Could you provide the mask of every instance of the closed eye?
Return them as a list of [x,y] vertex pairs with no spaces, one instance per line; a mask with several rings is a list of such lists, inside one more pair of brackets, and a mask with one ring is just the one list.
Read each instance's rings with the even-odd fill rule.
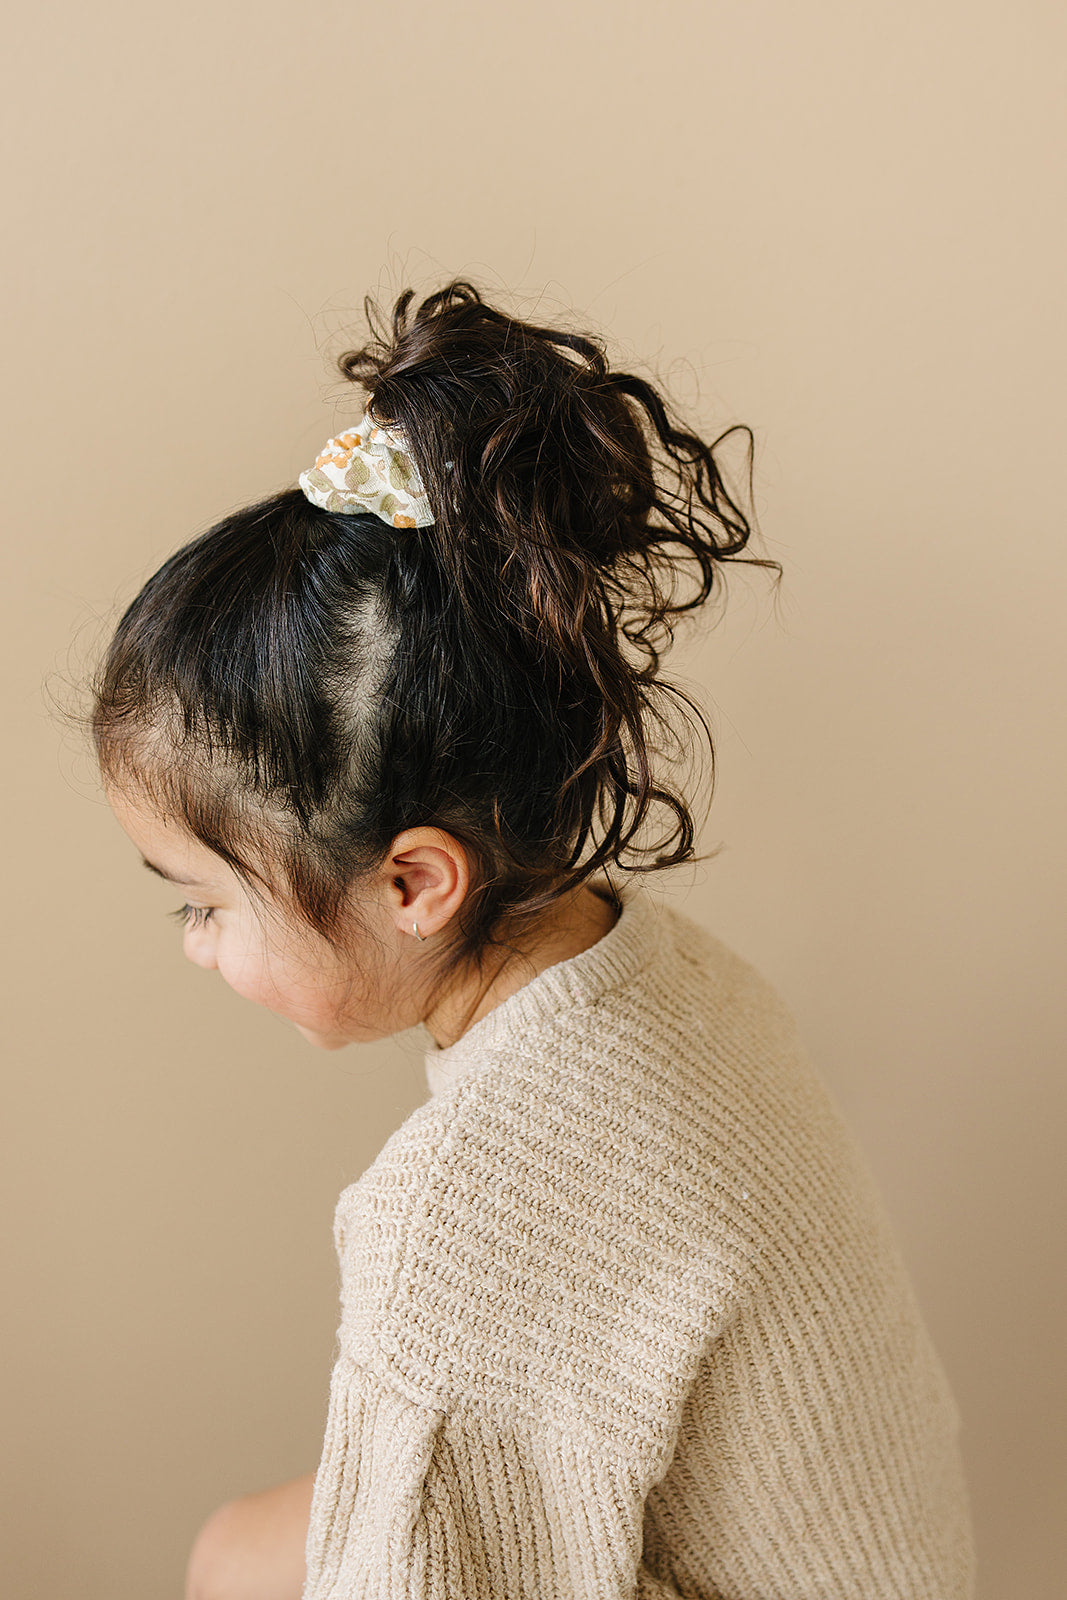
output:
[[204,925],[212,918],[215,908],[208,908],[186,904],[169,914],[184,927],[199,927]]

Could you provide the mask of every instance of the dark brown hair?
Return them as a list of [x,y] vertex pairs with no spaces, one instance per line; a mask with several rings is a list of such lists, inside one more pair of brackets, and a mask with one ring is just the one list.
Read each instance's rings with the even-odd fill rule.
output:
[[[601,340],[518,320],[488,305],[470,282],[455,280],[411,310],[414,290],[402,293],[387,324],[368,299],[369,343],[340,357],[340,370],[366,392],[376,420],[404,434],[437,514],[433,527],[396,530],[373,514],[331,514],[291,487],[229,516],[178,551],[148,580],[119,623],[97,679],[92,726],[104,778],[120,788],[135,784],[246,877],[285,892],[309,923],[332,941],[344,940],[346,891],[381,865],[396,834],[423,823],[445,829],[465,847],[472,866],[472,888],[439,955],[441,976],[473,960],[597,871],[652,871],[693,859],[694,823],[685,798],[660,781],[653,764],[673,738],[670,709],[692,713],[715,757],[707,721],[693,699],[658,675],[677,617],[706,602],[727,560],[781,570],[777,562],[742,556],[751,528],[726,490],[709,445],[677,424],[651,383],[609,367]],[[668,831],[654,843],[637,843],[654,807],[668,812]],[[696,588],[676,593],[686,573]]]

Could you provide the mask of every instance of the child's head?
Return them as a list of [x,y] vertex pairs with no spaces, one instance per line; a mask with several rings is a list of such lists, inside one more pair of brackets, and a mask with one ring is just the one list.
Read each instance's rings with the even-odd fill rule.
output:
[[[652,385],[608,367],[599,342],[512,319],[484,303],[471,285],[456,281],[411,311],[412,291],[399,297],[390,326],[340,363],[366,393],[369,416],[411,459],[394,462],[396,495],[363,512],[344,497],[289,488],[230,516],[177,552],[145,585],[118,625],[99,676],[92,724],[103,775],[117,815],[149,861],[188,889],[186,952],[326,1045],[379,1036],[423,1020],[462,975],[480,971],[490,950],[509,949],[597,872],[650,870],[693,858],[693,825],[687,805],[652,769],[669,704],[698,708],[655,675],[676,615],[708,599],[720,564],[744,550],[750,529],[724,488],[708,445],[675,425]],[[634,841],[655,804],[670,812],[667,834],[646,848]],[[404,489],[423,487],[433,523],[408,527]],[[357,452],[339,478],[357,490],[367,471]],[[691,562],[697,590],[676,599],[675,579]]]

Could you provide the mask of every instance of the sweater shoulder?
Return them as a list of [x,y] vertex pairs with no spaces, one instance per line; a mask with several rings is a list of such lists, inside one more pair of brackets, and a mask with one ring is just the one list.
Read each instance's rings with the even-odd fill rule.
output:
[[530,1015],[465,1066],[463,1076],[414,1112],[337,1204],[335,1235],[342,1268],[342,1350],[421,1404],[449,1408],[464,1396],[559,1424],[600,1449],[668,1451],[680,1405],[709,1343],[724,1331],[755,1282],[794,1178],[835,1132],[832,1110],[799,1045],[792,1018],[771,984],[750,964],[688,915],[664,906],[642,964],[550,1015]]

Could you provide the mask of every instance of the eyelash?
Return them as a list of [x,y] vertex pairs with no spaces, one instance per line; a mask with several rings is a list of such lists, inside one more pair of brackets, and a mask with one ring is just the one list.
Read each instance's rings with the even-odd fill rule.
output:
[[202,927],[210,920],[214,913],[214,908],[199,907],[186,904],[170,914],[172,918],[179,922],[183,927]]

